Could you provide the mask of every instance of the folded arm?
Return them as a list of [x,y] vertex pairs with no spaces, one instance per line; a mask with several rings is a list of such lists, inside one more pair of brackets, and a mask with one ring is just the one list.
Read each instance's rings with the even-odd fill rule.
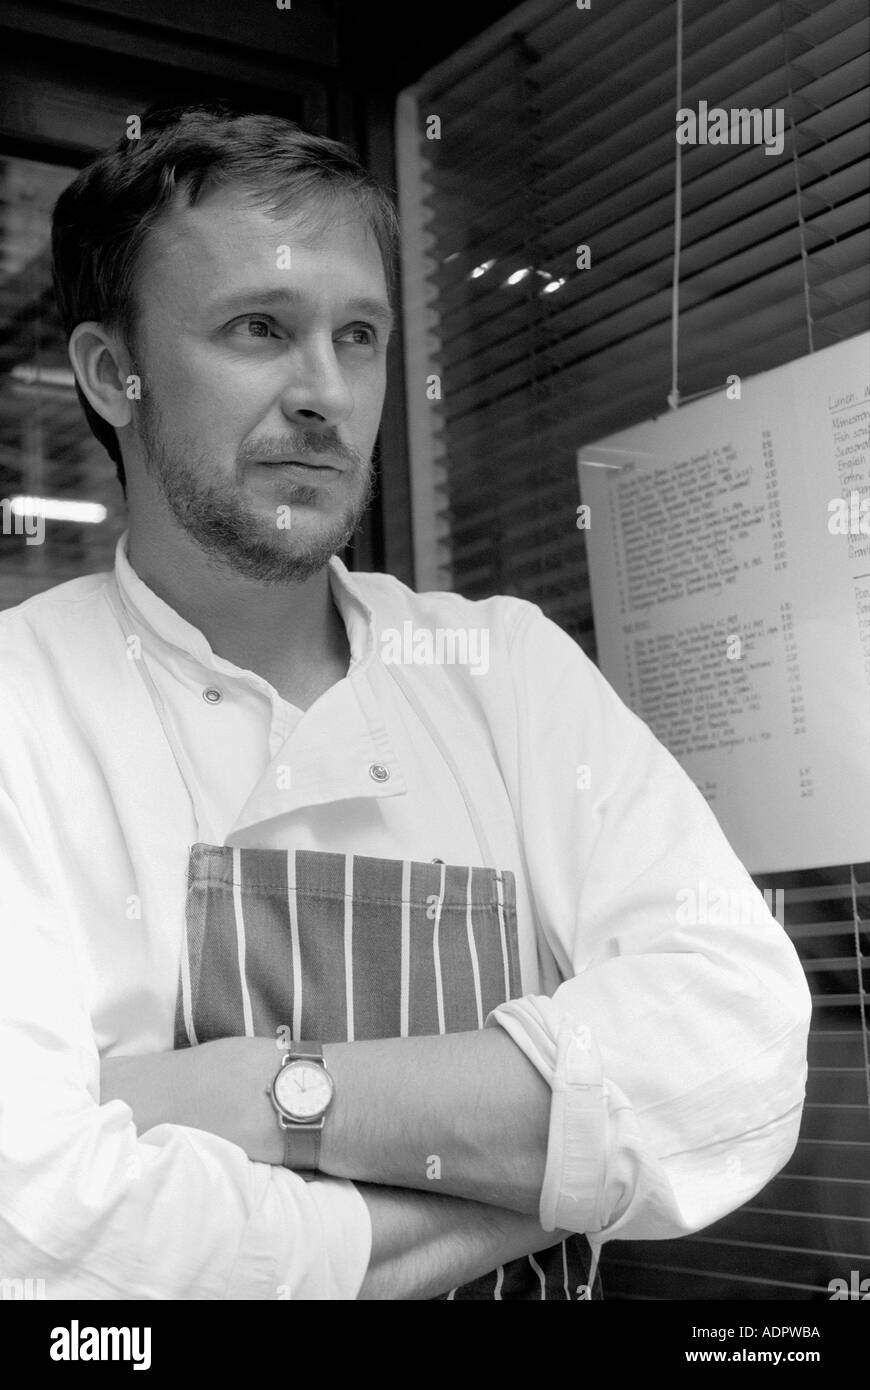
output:
[[[321,1148],[320,1170],[333,1177],[461,1197],[530,1215],[538,1212],[546,1156],[550,1101],[550,1088],[504,1031],[495,1028],[467,1033],[324,1045],[324,1058],[336,1081],[336,1098],[326,1118]],[[132,1106],[140,1132],[165,1121],[201,1128],[237,1143],[254,1159],[278,1165],[283,1161],[283,1138],[266,1091],[281,1061],[273,1039],[228,1038],[176,1052],[107,1060],[102,1067],[102,1099],[122,1098]]]
[[369,1262],[372,1232],[366,1204],[352,1184],[331,1180],[310,1185],[282,1170],[251,1161],[238,1147],[202,1130],[167,1123],[138,1134],[127,1106],[100,1104],[100,1060],[88,1007],[89,993],[65,913],[60,867],[51,861],[48,835],[39,839],[39,852],[4,790],[0,786],[0,1246],[3,1278],[43,1277],[49,1299],[278,1299],[285,1288],[294,1299],[355,1299]]
[[[372,1223],[372,1253],[359,1298],[431,1298],[513,1259],[554,1245],[565,1232],[542,1229],[537,1216],[546,1142],[549,1089],[506,1035],[499,1031],[355,1044],[327,1044],[323,1054],[336,1080],[336,1100],[327,1117],[320,1168],[336,1179],[353,1170]],[[101,1100],[125,1100],[142,1135],[163,1124],[181,1124],[209,1132],[240,1146],[252,1159],[280,1166],[284,1142],[266,1091],[281,1055],[271,1039],[230,1038],[175,1052],[104,1060],[101,1070]],[[525,1110],[528,1124],[517,1123]],[[383,1085],[392,1076],[395,1089]]]
[[566,1233],[543,1230],[537,1219],[488,1205],[440,1195],[365,1184],[358,1188],[369,1210],[373,1234],[371,1259],[358,1296],[362,1300],[418,1300],[436,1297],[527,1254],[532,1254],[556,1244]]

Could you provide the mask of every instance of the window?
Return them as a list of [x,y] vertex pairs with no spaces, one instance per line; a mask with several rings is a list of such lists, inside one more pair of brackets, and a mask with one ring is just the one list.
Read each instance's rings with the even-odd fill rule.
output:
[[[596,659],[583,531],[575,528],[577,448],[666,410],[671,381],[671,292],[674,240],[675,119],[677,107],[783,108],[783,150],[775,159],[755,145],[684,148],[680,287],[680,390],[683,398],[770,368],[870,328],[868,261],[868,24],[864,0],[686,0],[681,103],[676,98],[676,5],[634,0],[596,0],[588,11],[558,0],[531,0],[400,96],[397,127],[416,587],[453,588],[473,598],[510,592],[536,602]],[[691,1240],[607,1246],[602,1268],[610,1296],[655,1298],[827,1298],[830,1278],[870,1274],[870,1070],[866,1000],[870,865],[819,866],[756,880],[759,887],[784,889],[784,921],[804,962],[815,1003],[808,1102],[797,1152],[785,1171],[742,1211]]]
[[[4,33],[0,80],[0,430],[0,608],[6,608],[68,579],[112,568],[116,541],[126,524],[126,508],[113,463],[91,433],[77,398],[64,335],[51,288],[50,216],[56,198],[81,167],[123,135],[129,114],[141,114],[151,103],[182,104],[224,96],[240,109],[272,111],[322,127],[325,121],[327,92],[323,80],[300,72],[283,55],[267,50],[268,15],[261,26],[245,24],[245,47],[221,45],[218,55],[209,36],[149,31],[124,38],[115,24],[86,30],[77,22],[72,26],[75,42],[40,35],[37,15],[35,37],[22,16],[22,32]],[[19,513],[24,497],[46,498],[67,507],[67,518],[46,517],[44,543],[37,544],[32,522]],[[313,16],[302,25],[312,44],[322,32],[323,17]],[[79,520],[69,507],[88,503],[92,520]]]
[[[0,155],[0,275],[2,279],[2,346],[0,360],[0,496],[5,500],[0,538],[0,608],[9,607],[51,586],[83,574],[112,568],[114,544],[124,525],[123,497],[115,481],[115,467],[89,430],[75,392],[74,379],[51,285],[50,248],[50,213],[55,200],[77,172],[74,168]],[[23,515],[21,498],[39,498],[74,506],[91,505],[90,520],[45,518],[45,543],[39,543],[34,518]]]

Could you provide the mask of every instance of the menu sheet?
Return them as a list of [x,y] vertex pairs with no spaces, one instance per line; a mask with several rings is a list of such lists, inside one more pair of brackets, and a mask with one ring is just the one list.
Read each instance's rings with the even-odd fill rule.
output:
[[586,533],[600,669],[630,707],[643,718],[693,778],[749,871],[757,874],[870,860],[870,334],[863,334],[761,375],[734,382],[722,391],[577,451],[581,506],[577,523]]

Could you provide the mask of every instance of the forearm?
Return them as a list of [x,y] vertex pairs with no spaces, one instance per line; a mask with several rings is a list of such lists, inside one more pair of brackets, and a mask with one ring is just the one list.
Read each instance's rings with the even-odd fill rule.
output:
[[358,1185],[370,1211],[373,1238],[371,1260],[357,1299],[364,1300],[422,1300],[435,1298],[521,1256],[549,1248],[563,1238],[563,1232],[544,1232],[535,1218],[483,1204],[429,1192],[421,1193],[382,1186]]
[[[435,1163],[421,1164],[423,1190],[357,1183],[371,1215],[373,1241],[369,1267],[358,1297],[364,1300],[421,1300],[433,1298],[526,1254],[549,1248],[563,1239],[564,1232],[542,1230],[535,1216],[446,1194]],[[109,1060],[103,1063],[101,1100],[123,1099],[131,1106],[141,1134],[159,1123],[181,1123],[217,1134],[242,1147],[253,1160],[280,1164],[284,1143],[264,1090],[277,1065],[275,1044],[263,1039],[229,1039],[178,1052]],[[366,1138],[366,1147],[376,1142],[377,1116],[369,1115],[373,1133]],[[480,1164],[492,1184],[491,1165]],[[446,1155],[452,1146],[441,1143]],[[407,1162],[413,1172],[414,1157]]]
[[326,1045],[323,1054],[336,1082],[336,1095],[324,1128],[320,1162],[323,1171],[337,1177],[457,1196],[536,1216],[546,1160],[550,1105],[550,1088],[506,1034],[497,1027],[479,1032]]
[[[358,1181],[460,1197],[537,1216],[545,1165],[550,1109],[550,1088],[500,1027],[476,1032],[324,1045],[324,1058],[337,1083],[335,1099],[326,1117],[319,1164],[324,1174]],[[282,1055],[271,1039],[230,1037],[179,1052],[107,1061],[103,1067],[103,1101],[119,1096],[131,1104],[140,1132],[163,1121],[209,1130],[238,1144],[253,1159],[279,1165],[283,1158],[283,1138],[266,1092]]]

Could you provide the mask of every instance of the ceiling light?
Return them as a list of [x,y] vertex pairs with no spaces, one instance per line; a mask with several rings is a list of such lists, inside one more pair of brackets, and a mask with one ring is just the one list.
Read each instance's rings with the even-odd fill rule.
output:
[[23,516],[41,516],[47,519],[74,522],[82,524],[99,524],[107,518],[107,509],[103,504],[63,499],[43,498],[18,494],[10,499],[10,509],[13,514]]
[[18,363],[11,370],[10,375],[13,380],[25,385],[39,385],[66,388],[71,390],[75,388],[75,376],[71,369],[67,368],[47,367],[29,363]]

